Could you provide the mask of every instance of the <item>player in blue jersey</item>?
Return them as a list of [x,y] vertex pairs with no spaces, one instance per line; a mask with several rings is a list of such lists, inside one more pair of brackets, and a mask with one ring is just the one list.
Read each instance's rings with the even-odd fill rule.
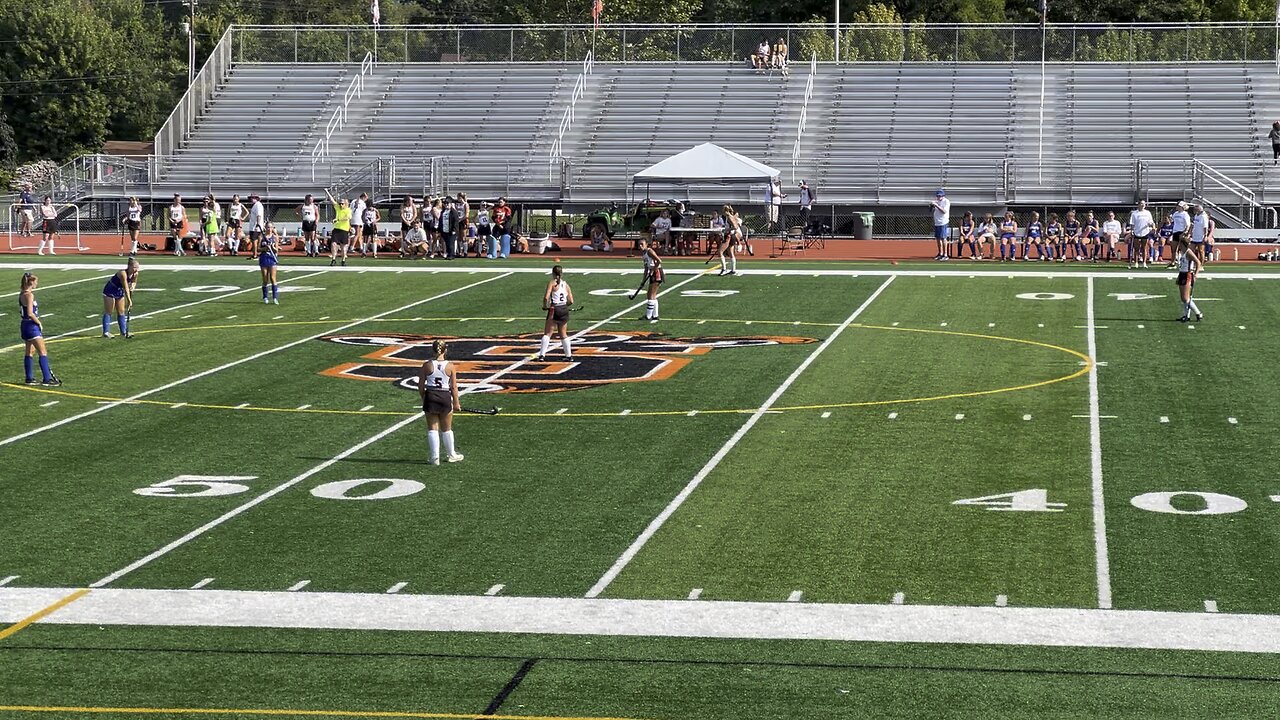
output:
[[1056,213],[1050,213],[1048,217],[1048,223],[1045,229],[1045,244],[1050,252],[1050,260],[1054,259],[1052,254],[1057,253],[1059,262],[1063,259],[1065,251],[1064,231]]
[[121,336],[127,339],[131,337],[128,328],[129,312],[132,306],[132,293],[136,288],[140,268],[136,259],[130,258],[125,269],[114,273],[103,288],[104,308],[102,318],[102,338],[112,338],[109,331],[112,315],[114,314]]
[[278,305],[278,293],[277,274],[278,240],[272,223],[267,223],[266,231],[260,243],[258,259],[262,280],[262,298],[264,304],[268,304],[268,289],[270,289],[271,302]]
[[959,225],[959,231],[954,257],[957,259],[961,258],[963,249],[966,245],[969,247],[971,260],[976,259],[977,253],[975,231],[976,223],[974,215],[971,211],[966,210],[963,215]]
[[[1072,249],[1075,261],[1083,261],[1084,249],[1082,230],[1082,226],[1077,218],[1074,210],[1069,210],[1066,215],[1066,219],[1064,223],[1064,232],[1068,248]],[[1058,259],[1065,261],[1066,257],[1065,253]]]
[[1001,262],[1012,261],[1016,260],[1017,245],[1016,242],[1018,225],[1011,211],[1007,211],[1004,216],[1000,224],[1000,252]]
[[1051,260],[1051,251],[1046,255],[1046,246],[1042,243],[1043,227],[1038,212],[1032,212],[1031,219],[1027,226],[1022,248],[1022,258],[1024,262],[1029,261],[1030,248],[1034,247],[1037,253],[1037,260]]
[[36,384],[34,373],[35,358],[37,354],[42,376],[42,384],[46,386],[58,386],[63,383],[51,373],[46,347],[43,337],[43,327],[39,315],[39,307],[34,295],[38,282],[38,276],[26,271],[22,276],[19,296],[21,337],[25,346],[24,367],[26,384]]
[[1171,244],[1174,233],[1174,223],[1171,215],[1166,213],[1162,219],[1162,223],[1158,230],[1155,238],[1151,245],[1149,262],[1153,263],[1163,262],[1164,248]]

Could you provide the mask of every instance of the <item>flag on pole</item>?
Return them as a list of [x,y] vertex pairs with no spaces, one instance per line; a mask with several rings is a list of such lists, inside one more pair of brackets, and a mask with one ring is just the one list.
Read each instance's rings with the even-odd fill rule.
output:
[[1038,10],[1040,17],[1040,22],[1042,29],[1043,29],[1047,21],[1048,5],[1048,0],[1038,0]]
[[372,23],[375,27],[380,25],[380,13],[379,0],[371,0],[370,10],[371,14]]
[[600,19],[603,11],[603,0],[593,0],[591,13],[593,18],[594,26],[598,27],[600,23]]

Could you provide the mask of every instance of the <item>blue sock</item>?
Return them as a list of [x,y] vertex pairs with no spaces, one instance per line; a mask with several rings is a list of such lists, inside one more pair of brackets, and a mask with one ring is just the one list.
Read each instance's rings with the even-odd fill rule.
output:
[[31,382],[34,378],[34,361],[32,356],[24,356],[24,368],[26,381]]
[[1028,243],[1024,242],[1022,245],[1022,255],[1024,260],[1029,258],[1029,248]]
[[52,379],[53,375],[50,369],[48,357],[47,355],[41,355],[39,359],[39,364],[42,372],[43,380],[47,382]]
[[273,283],[271,286],[272,299],[278,299],[278,285]]
[[268,285],[264,283],[261,287],[262,291],[262,297],[265,301],[268,297]]
[[111,314],[103,314],[102,319],[102,333],[105,335],[109,333],[111,318]]
[[126,336],[128,333],[128,318],[127,314],[117,316],[116,321],[121,334]]

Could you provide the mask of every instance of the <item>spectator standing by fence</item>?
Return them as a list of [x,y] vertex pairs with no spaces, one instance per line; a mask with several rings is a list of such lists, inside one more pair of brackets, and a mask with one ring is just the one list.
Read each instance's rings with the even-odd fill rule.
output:
[[810,217],[813,204],[816,199],[816,195],[807,183],[807,180],[802,180],[799,185],[799,204],[801,215],[802,223],[807,233],[809,230]]
[[31,237],[33,234],[32,230],[34,217],[35,203],[32,191],[32,187],[30,183],[24,183],[19,199],[19,205],[15,208],[19,217],[19,237]]
[[1280,121],[1274,122],[1268,135],[1273,151],[1273,164],[1280,164]]
[[508,205],[505,197],[499,197],[492,213],[493,230],[495,241],[501,243],[500,254],[501,258],[506,259],[510,253],[511,237],[511,223],[513,215],[513,209]]
[[768,226],[769,231],[773,231],[779,222],[782,199],[786,197],[782,190],[781,180],[779,176],[774,176],[767,187],[765,195]]
[[1172,215],[1171,256],[1172,260],[1168,267],[1171,269],[1177,266],[1177,258],[1186,249],[1188,242],[1188,233],[1191,223],[1191,218],[1187,211],[1189,205],[1184,201],[1179,201],[1176,210]]
[[1147,268],[1148,243],[1151,239],[1155,224],[1153,216],[1146,208],[1146,200],[1140,200],[1135,210],[1131,211],[1127,225],[1129,237],[1128,257],[1130,270],[1137,267]]
[[935,194],[935,198],[931,205],[934,227],[934,234],[937,252],[934,260],[949,260],[947,249],[947,237],[949,226],[950,201],[946,196],[944,189],[938,189]]
[[250,206],[247,223],[250,259],[257,259],[260,251],[260,246],[264,238],[264,233],[267,227],[264,208],[260,196],[255,193],[249,196]]

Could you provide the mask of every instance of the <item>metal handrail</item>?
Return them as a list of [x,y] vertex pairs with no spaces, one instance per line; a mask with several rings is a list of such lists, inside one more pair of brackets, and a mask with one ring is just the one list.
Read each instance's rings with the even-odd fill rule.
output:
[[229,73],[232,63],[232,38],[237,30],[237,26],[228,26],[194,79],[154,137],[154,153],[158,156],[169,156],[175,154],[182,142],[188,137],[206,102]]
[[798,122],[797,137],[792,150],[792,172],[791,183],[795,184],[801,149],[801,144],[807,121],[807,108],[813,93],[814,80],[817,70],[817,55],[815,51],[811,57],[810,72],[807,81]]
[[557,131],[557,135],[550,148],[548,158],[548,182],[554,181],[557,167],[559,162],[563,157],[563,140],[575,119],[576,102],[585,96],[586,80],[591,74],[594,68],[594,52],[588,51],[582,63],[582,70],[575,82],[568,104],[563,113]]
[[353,99],[362,97],[366,75],[372,75],[374,65],[372,52],[367,52],[360,64],[360,70],[352,79],[343,95],[342,104],[335,108],[327,123],[323,137],[319,139],[311,151],[312,173],[312,181],[315,182],[315,172],[318,162],[329,157],[331,144],[333,136],[344,128],[348,118],[348,109]]

